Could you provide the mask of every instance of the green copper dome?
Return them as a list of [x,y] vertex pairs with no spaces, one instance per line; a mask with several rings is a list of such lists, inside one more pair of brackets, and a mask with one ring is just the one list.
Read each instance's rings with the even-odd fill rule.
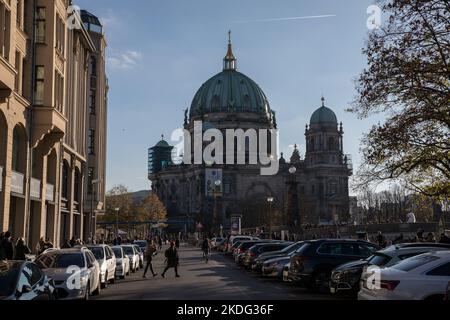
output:
[[325,100],[326,99],[322,98],[322,107],[321,107],[314,112],[311,118],[310,122],[311,126],[313,124],[338,124],[338,121],[335,113],[329,108],[325,106]]
[[231,39],[229,39],[227,54],[223,60],[224,64],[223,71],[213,77],[204,83],[195,95],[190,108],[190,118],[201,116],[202,114],[225,112],[234,113],[253,113],[264,114],[270,116],[270,107],[266,96],[260,87],[250,78],[236,70],[236,59],[232,50]]
[[267,98],[261,88],[251,79],[238,71],[232,70],[225,70],[210,79],[198,90],[191,105],[190,116],[193,117],[208,113],[223,112],[247,112],[265,114],[269,114],[270,108]]

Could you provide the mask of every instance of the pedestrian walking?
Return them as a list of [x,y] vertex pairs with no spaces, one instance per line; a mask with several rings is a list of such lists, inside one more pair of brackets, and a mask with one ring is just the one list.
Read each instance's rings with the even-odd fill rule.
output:
[[161,275],[164,279],[166,273],[170,268],[174,268],[175,272],[175,275],[177,278],[181,276],[178,273],[178,266],[179,260],[178,251],[175,246],[175,242],[171,242],[170,244],[170,248],[165,251],[165,255],[167,264],[166,267]]
[[154,278],[155,277],[158,275],[153,271],[152,260],[153,256],[156,255],[157,251],[156,245],[154,241],[155,240],[148,240],[146,248],[146,258],[147,262],[146,267],[144,271],[143,278],[146,278],[146,274],[149,268]]
[[27,255],[31,254],[31,250],[29,248],[25,243],[24,239],[23,238],[19,238],[16,244],[14,260],[23,261],[27,260],[26,259],[26,255]]
[[162,247],[163,241],[161,236],[158,236],[158,250],[161,251],[162,249]]
[[5,232],[5,233],[1,243],[1,249],[3,253],[3,259],[6,260],[13,260],[14,254],[14,248],[13,244],[11,240],[11,235],[9,231]]

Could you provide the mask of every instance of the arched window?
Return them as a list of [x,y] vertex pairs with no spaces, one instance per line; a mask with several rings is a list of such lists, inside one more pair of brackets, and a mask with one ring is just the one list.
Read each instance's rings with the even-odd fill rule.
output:
[[74,190],[74,201],[76,202],[80,202],[81,182],[81,175],[78,169],[76,169],[75,173]]
[[337,150],[336,149],[335,139],[332,137],[331,136],[328,140],[328,149],[331,151]]
[[310,151],[314,151],[315,149],[315,139],[313,138],[312,137],[309,141],[309,149]]
[[62,197],[67,200],[68,198],[69,180],[69,166],[67,162],[65,160],[63,164],[62,177]]
[[329,182],[328,189],[328,193],[331,195],[336,195],[337,193],[337,182],[333,180]]

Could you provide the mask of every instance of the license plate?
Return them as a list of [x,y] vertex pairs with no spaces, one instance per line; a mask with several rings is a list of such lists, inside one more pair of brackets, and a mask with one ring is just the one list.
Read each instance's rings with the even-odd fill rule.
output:
[[283,277],[287,278],[288,276],[288,271],[283,271]]
[[337,292],[336,288],[332,287],[330,287],[330,291],[333,295],[334,294]]

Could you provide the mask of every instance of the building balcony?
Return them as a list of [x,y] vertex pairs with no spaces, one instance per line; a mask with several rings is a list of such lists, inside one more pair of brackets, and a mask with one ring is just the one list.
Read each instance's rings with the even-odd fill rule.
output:
[[0,166],[0,192],[3,191],[3,167]]
[[7,97],[8,98],[11,94],[11,93],[14,89],[16,72],[13,66],[4,58],[0,56],[0,103],[5,102]]
[[34,138],[33,145],[36,146],[40,141],[44,140],[44,138],[48,139],[50,147],[64,137],[66,130],[67,120],[59,111],[54,108],[50,107],[42,107],[38,106],[33,108],[35,125],[34,126]]
[[41,181],[37,179],[33,178],[32,177],[30,184],[30,197],[31,197],[35,199],[41,199]]
[[55,194],[55,189],[54,185],[47,182],[46,187],[46,200],[50,202],[54,202],[55,198],[54,192]]
[[13,171],[12,173],[11,182],[11,192],[21,195],[24,195],[24,174]]

